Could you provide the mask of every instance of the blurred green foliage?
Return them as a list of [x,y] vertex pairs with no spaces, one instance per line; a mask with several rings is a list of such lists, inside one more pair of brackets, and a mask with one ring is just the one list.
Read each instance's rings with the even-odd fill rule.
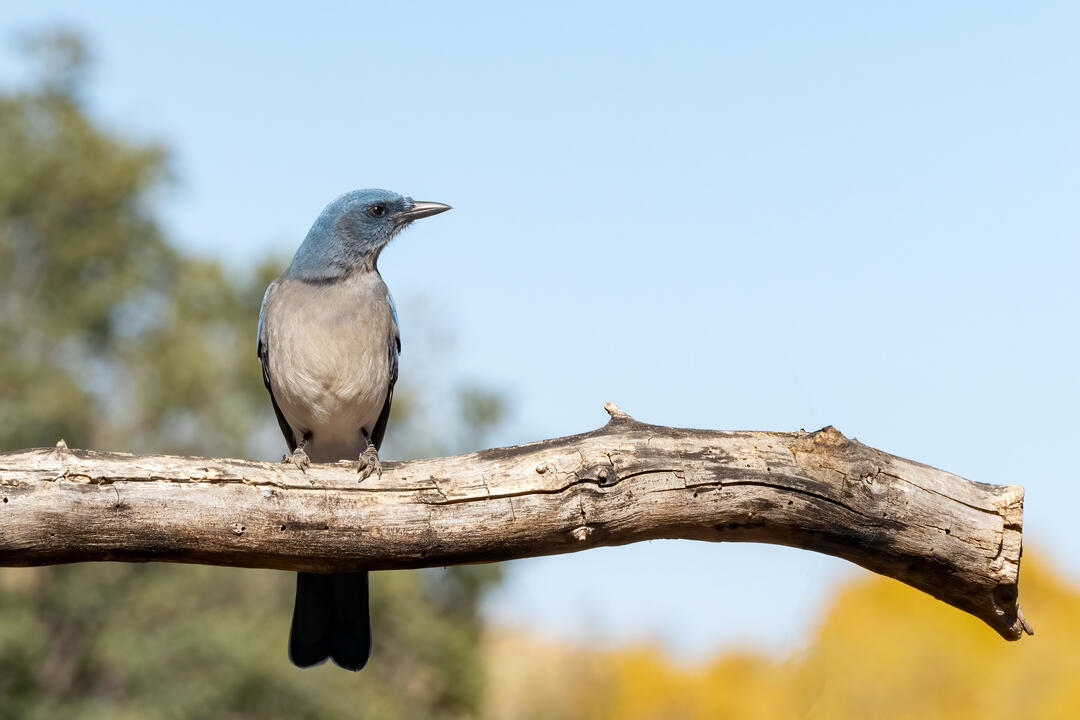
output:
[[[55,33],[26,43],[40,73],[27,89],[0,92],[0,450],[53,444],[62,436],[74,447],[213,455],[250,455],[260,431],[275,427],[254,354],[255,325],[262,292],[281,264],[268,261],[242,276],[208,260],[186,257],[170,246],[149,200],[168,175],[165,148],[129,142],[95,122],[81,102],[88,52],[77,35]],[[304,672],[289,666],[285,651],[294,584],[292,573],[194,566],[95,564],[0,571],[0,718],[315,718],[319,717],[450,718],[477,716],[482,696],[477,601],[499,576],[496,566],[374,574],[372,585],[375,648],[372,663],[359,675],[324,666]],[[504,406],[492,393],[473,387],[461,393],[453,445],[477,440],[500,420]],[[390,429],[409,426],[412,401],[406,388]]]

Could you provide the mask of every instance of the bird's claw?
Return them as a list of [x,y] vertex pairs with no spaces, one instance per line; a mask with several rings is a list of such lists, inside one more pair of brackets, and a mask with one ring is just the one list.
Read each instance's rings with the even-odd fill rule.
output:
[[361,454],[359,458],[357,470],[358,476],[358,482],[361,482],[375,473],[381,479],[382,471],[381,463],[378,457],[377,451],[374,446],[369,444],[367,448]]
[[293,464],[303,472],[306,473],[307,468],[310,466],[310,460],[306,453],[302,447],[298,447],[290,454],[284,456],[282,462],[288,464]]

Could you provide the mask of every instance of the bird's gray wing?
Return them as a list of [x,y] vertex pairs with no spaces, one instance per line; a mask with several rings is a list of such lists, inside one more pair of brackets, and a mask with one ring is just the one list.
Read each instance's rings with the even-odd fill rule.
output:
[[394,387],[398,378],[399,362],[399,357],[401,350],[401,346],[398,315],[392,297],[388,291],[387,298],[393,322],[394,333],[388,349],[390,366],[390,378],[385,403],[371,435],[371,440],[376,449],[380,449],[390,414]]
[[277,286],[277,281],[273,281],[268,287],[265,294],[260,309],[257,336],[257,352],[261,367],[264,384],[270,396],[275,413],[282,433],[291,452],[295,451],[296,444],[292,430],[285,418],[274,396],[271,384],[270,375],[268,334],[264,325],[264,321],[268,304],[272,301],[272,295]]

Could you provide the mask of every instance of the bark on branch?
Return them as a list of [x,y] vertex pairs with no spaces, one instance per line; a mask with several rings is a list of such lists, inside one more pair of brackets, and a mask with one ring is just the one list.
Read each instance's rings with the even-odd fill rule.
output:
[[315,571],[410,568],[503,560],[664,538],[775,543],[828,553],[904,582],[977,617],[1012,641],[1031,629],[1019,611],[1017,585],[1021,552],[1023,487],[981,484],[868,447],[829,427],[813,433],[733,432],[679,429],[639,423],[609,403],[610,422],[599,430],[579,435],[453,457],[384,464],[385,474],[358,483],[353,463],[314,465],[306,474],[288,465],[240,460],[102,453],[58,447],[0,453],[0,566],[26,566],[101,560],[181,562]]

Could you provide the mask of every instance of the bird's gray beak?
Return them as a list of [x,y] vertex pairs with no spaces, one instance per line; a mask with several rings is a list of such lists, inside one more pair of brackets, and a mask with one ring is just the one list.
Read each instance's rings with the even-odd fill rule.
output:
[[397,214],[398,221],[402,223],[407,223],[414,220],[431,216],[450,210],[452,207],[445,204],[434,202],[413,202],[412,207]]

